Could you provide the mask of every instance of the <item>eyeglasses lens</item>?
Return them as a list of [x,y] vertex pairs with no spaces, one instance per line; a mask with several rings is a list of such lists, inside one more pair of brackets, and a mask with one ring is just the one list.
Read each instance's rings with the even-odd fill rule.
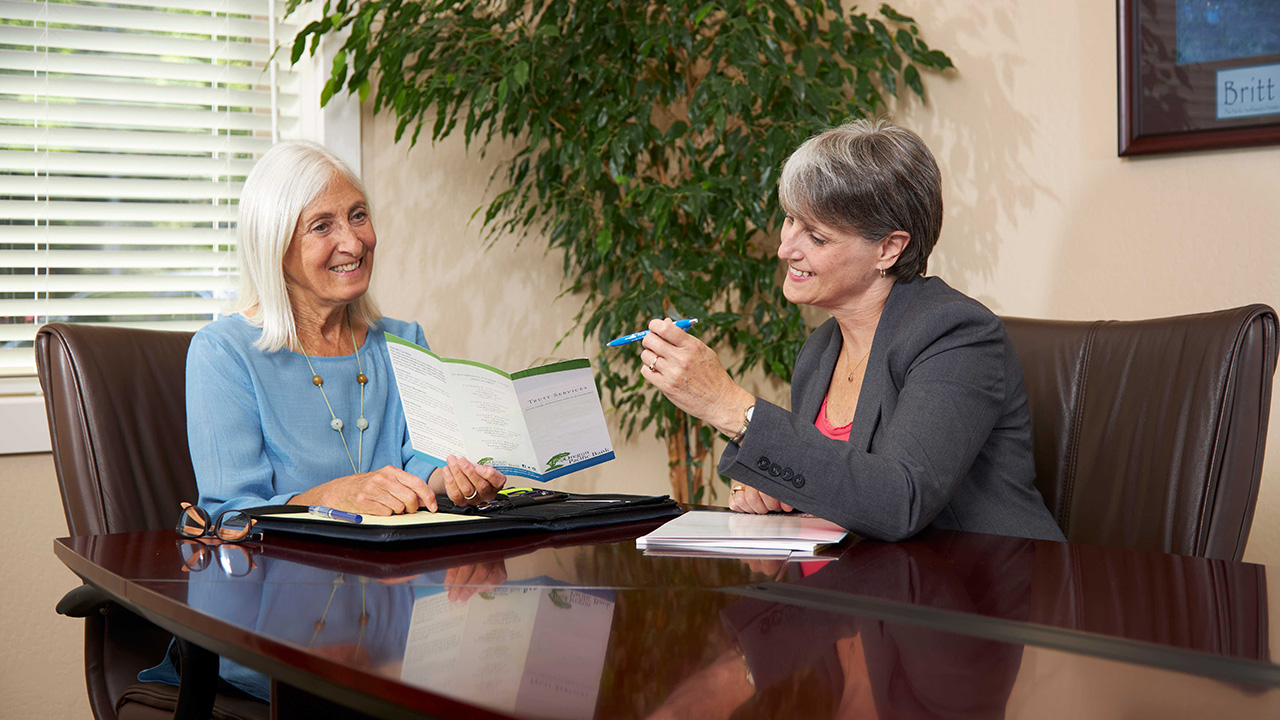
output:
[[208,515],[201,507],[188,505],[184,508],[177,527],[178,532],[184,536],[194,538],[203,536],[210,524]]
[[250,534],[252,527],[252,522],[248,515],[241,511],[228,511],[219,516],[216,532],[216,538],[228,542],[236,542],[244,539]]
[[182,541],[180,549],[184,565],[192,571],[198,572],[207,568],[210,563],[210,554],[208,548],[204,545],[198,542],[192,542]]
[[224,572],[230,577],[242,577],[246,575],[256,566],[253,561],[250,552],[240,545],[221,545],[217,547],[219,563]]

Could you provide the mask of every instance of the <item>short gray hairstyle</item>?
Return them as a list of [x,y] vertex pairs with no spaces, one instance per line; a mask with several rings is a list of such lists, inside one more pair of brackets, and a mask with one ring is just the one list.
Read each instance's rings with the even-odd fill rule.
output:
[[875,242],[895,231],[905,231],[911,239],[893,267],[888,270],[899,282],[925,273],[929,256],[940,235],[943,213],[940,171],[932,154],[918,135],[883,118],[854,120],[809,138],[785,161],[779,183],[779,202],[786,213],[802,221],[816,221]]
[[[299,348],[295,320],[283,269],[284,257],[293,237],[301,213],[338,177],[346,179],[368,199],[364,186],[352,170],[336,155],[317,143],[306,141],[287,141],[275,144],[259,159],[247,177],[240,198],[237,232],[240,267],[240,291],[233,307],[263,331],[255,346],[267,352]],[[347,307],[352,318],[371,325],[382,317],[372,297],[367,293]]]

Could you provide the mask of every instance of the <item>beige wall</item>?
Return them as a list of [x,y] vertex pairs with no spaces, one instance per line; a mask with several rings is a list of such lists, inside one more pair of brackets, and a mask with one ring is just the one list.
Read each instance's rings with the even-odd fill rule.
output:
[[53,539],[68,535],[51,456],[47,453],[27,455],[0,456],[0,523],[0,577],[5,578],[0,588],[0,633],[8,650],[0,655],[0,718],[91,718],[85,687],[83,657],[83,622],[55,614],[54,607],[65,592],[80,585],[80,581],[53,556]]
[[[1223,308],[1257,301],[1280,305],[1280,149],[1268,148],[1125,160],[1116,157],[1115,4],[1112,0],[1061,3],[1006,0],[957,3],[897,0],[895,8],[919,19],[927,42],[950,53],[960,70],[944,79],[927,77],[928,107],[909,102],[897,112],[899,120],[917,129],[936,151],[947,181],[947,224],[930,270],[1004,314],[1060,318],[1139,318]],[[504,237],[488,250],[469,215],[484,199],[497,152],[485,159],[463,153],[460,141],[408,149],[392,144],[390,122],[365,118],[364,173],[378,212],[379,245],[376,291],[388,315],[421,321],[435,350],[515,369],[545,358],[587,354],[575,335],[555,350],[577,307],[572,298],[558,300],[561,259],[534,237],[521,244]],[[21,579],[4,587],[0,634],[28,651],[6,655],[0,675],[0,716],[60,717],[87,717],[80,672],[79,623],[53,615],[53,603],[76,582],[51,554],[50,539],[66,533],[48,455],[0,459],[6,501],[0,514],[6,576]],[[619,460],[562,481],[561,486],[576,490],[666,492],[666,455],[653,439],[625,443],[615,434]],[[1280,565],[1280,419],[1273,413],[1271,447],[1246,560]]]

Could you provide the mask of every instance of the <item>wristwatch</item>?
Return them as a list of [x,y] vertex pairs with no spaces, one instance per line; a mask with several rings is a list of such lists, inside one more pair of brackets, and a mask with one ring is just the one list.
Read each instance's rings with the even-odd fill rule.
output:
[[754,404],[745,410],[742,425],[738,431],[729,441],[735,445],[739,445],[744,437],[751,422],[753,417],[754,408]]

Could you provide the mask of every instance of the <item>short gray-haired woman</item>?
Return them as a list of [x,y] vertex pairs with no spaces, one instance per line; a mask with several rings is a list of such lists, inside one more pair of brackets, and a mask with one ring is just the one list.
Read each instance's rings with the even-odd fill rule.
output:
[[282,142],[265,153],[247,177],[240,201],[238,231],[242,283],[235,312],[196,332],[187,357],[187,405],[189,442],[200,494],[199,504],[213,516],[226,509],[285,503],[321,505],[363,514],[384,515],[437,509],[436,495],[447,494],[458,506],[486,502],[505,484],[505,477],[495,469],[450,456],[447,467],[436,468],[413,454],[383,334],[388,332],[427,346],[421,326],[383,317],[368,293],[377,241],[368,200],[359,179],[338,157],[314,142]]
[[721,459],[719,471],[732,479],[731,504],[736,511],[762,513],[793,508],[827,518],[861,535],[882,540],[902,540],[930,526],[992,534],[1064,540],[1034,483],[1029,412],[1021,367],[1000,319],[977,301],[924,274],[942,224],[941,174],[932,155],[917,134],[884,120],[858,120],[806,140],[785,163],[779,186],[780,203],[787,214],[777,255],[788,264],[783,289],[789,301],[823,309],[833,316],[810,336],[799,354],[793,374],[791,411],[754,397],[730,378],[711,349],[667,320],[652,320],[641,352],[642,374],[680,408],[732,438]]

